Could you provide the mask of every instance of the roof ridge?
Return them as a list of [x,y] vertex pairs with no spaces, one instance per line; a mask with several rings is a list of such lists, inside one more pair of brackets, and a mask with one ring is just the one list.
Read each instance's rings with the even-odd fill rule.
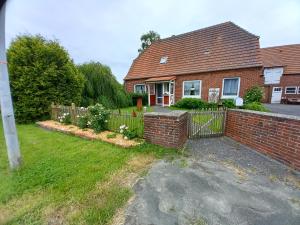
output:
[[231,21],[227,21],[222,23],[221,23],[202,28],[187,32],[176,35],[173,35],[169,37],[160,39],[156,42],[160,42],[183,36],[192,34],[198,32],[204,31],[210,29],[222,26],[226,24],[230,24],[235,26],[240,29],[252,36],[259,38],[260,37],[251,33],[245,29],[239,26],[233,22]]
[[298,46],[299,45],[300,47],[300,44],[289,44],[285,45],[281,45],[266,47],[260,49],[265,49],[278,48],[285,47]]

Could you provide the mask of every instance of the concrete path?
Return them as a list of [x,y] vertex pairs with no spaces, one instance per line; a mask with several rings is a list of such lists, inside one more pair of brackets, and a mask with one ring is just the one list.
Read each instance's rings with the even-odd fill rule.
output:
[[[206,224],[215,225],[219,224],[230,225],[299,225],[300,217],[300,189],[299,173],[292,171],[288,168],[253,151],[227,138],[203,139],[188,142],[189,156],[171,161],[159,161],[151,168],[147,176],[135,185],[135,199],[126,210],[126,225],[201,225]],[[226,150],[229,154],[227,158]]]
[[283,114],[298,116],[300,116],[300,105],[281,104],[280,104],[264,104],[271,112]]
[[171,112],[172,110],[171,109],[167,107],[157,106],[152,106],[153,112]]

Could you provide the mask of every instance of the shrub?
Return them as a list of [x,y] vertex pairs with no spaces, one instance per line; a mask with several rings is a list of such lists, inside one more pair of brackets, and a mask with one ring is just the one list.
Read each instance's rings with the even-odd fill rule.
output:
[[265,112],[269,112],[269,110],[263,105],[259,102],[250,102],[252,103],[245,104],[243,107],[244,109],[258,111]]
[[69,105],[73,102],[77,104],[80,102],[84,79],[81,73],[78,71],[68,53],[57,41],[47,40],[41,36],[23,35],[13,40],[7,52],[8,60],[8,66],[16,119],[18,122],[25,123],[31,122],[49,117],[50,113],[50,106],[52,102]]
[[228,108],[235,108],[235,104],[233,99],[223,99],[222,102],[223,107]]
[[207,103],[201,100],[202,99],[190,98],[183,98],[177,102],[176,103],[174,106],[178,108],[187,109],[198,109],[207,108]]
[[129,129],[129,127],[125,125],[121,125],[120,128],[120,133],[123,134],[124,139],[129,139],[129,140],[137,137],[138,136],[136,130],[133,130]]
[[144,106],[148,105],[148,94],[146,93],[142,94],[138,93],[129,93],[129,95],[131,99],[132,105],[135,106],[137,105],[137,99],[140,97],[142,97],[142,101],[143,105]]
[[79,116],[78,119],[77,126],[82,129],[84,129],[88,128],[88,126],[89,116],[87,115],[82,115],[84,116]]
[[90,63],[85,63],[78,66],[79,71],[84,75],[86,79],[83,90],[82,95],[81,105],[86,107],[98,103],[102,104],[105,108],[115,108],[126,107],[131,105],[131,100],[129,96],[125,91],[122,85],[117,81],[115,77],[112,73],[109,67],[98,62],[88,62]]
[[94,133],[98,133],[102,131],[107,129],[108,122],[109,116],[109,111],[104,108],[101,104],[97,103],[96,105],[88,107],[89,117],[90,120],[86,123],[96,132]]
[[109,139],[111,139],[116,138],[117,134],[115,133],[110,133],[109,135],[108,133],[106,137]]
[[68,113],[63,113],[61,117],[60,115],[58,118],[59,122],[63,123],[64,124],[68,125],[72,123],[70,114]]
[[261,87],[257,86],[254,86],[252,87],[246,91],[245,95],[244,96],[244,103],[246,104],[254,102],[261,102],[261,101],[263,97],[263,89]]

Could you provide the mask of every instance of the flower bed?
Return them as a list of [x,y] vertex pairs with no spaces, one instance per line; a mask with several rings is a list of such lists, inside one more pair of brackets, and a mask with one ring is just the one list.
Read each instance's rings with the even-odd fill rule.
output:
[[99,133],[95,133],[92,129],[80,129],[79,127],[72,125],[66,125],[53,120],[49,120],[47,121],[37,122],[37,124],[41,127],[49,130],[53,130],[85,138],[92,140],[100,140],[124,147],[130,147],[135,146],[140,144],[140,142],[135,141],[137,140],[132,140],[124,139],[122,134],[118,134],[108,131],[104,131]]

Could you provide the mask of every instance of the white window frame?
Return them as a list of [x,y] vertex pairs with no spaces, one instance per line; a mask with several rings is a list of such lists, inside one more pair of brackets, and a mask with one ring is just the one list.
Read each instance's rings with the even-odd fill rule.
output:
[[[185,80],[187,81],[183,81],[182,86],[182,98],[200,98],[201,100],[202,86],[202,80]],[[199,82],[199,95],[184,95],[184,86],[185,82]]]
[[[285,89],[285,94],[297,94],[297,86],[286,86]],[[295,88],[295,92],[293,93],[287,93],[287,88]]]
[[[230,99],[234,98],[239,97],[240,89],[240,79],[241,81],[240,77],[226,77],[228,78],[223,78],[222,85],[222,92],[221,99]],[[238,86],[237,95],[226,95],[222,94],[224,93],[224,81],[229,79],[238,79]]]
[[134,87],[134,93],[139,93],[137,92],[136,91],[136,86],[144,86],[145,90],[144,94],[145,93],[147,93],[147,89],[145,84],[135,84]]

